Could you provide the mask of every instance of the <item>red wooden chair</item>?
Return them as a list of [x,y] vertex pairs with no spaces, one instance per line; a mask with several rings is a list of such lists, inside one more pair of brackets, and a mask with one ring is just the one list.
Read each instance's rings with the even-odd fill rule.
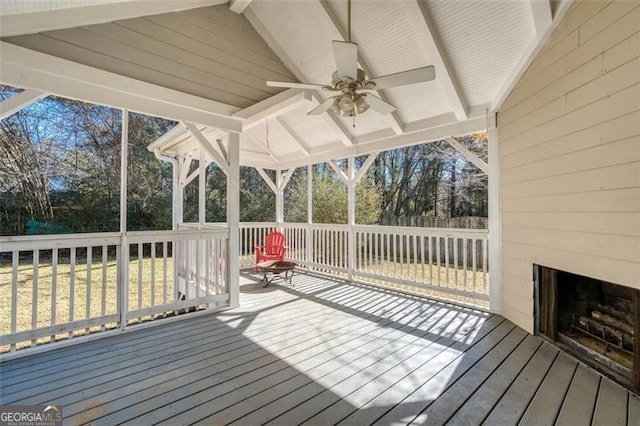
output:
[[[274,261],[278,260],[283,261],[287,247],[285,245],[285,238],[282,233],[274,231],[270,233],[266,236],[264,245],[255,246],[256,264],[266,261]],[[256,265],[256,272],[259,272],[259,269]]]

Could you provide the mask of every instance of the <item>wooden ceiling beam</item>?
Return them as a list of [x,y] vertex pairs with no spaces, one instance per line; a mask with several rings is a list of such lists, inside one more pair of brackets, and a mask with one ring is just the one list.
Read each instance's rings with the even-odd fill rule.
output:
[[252,2],[254,0],[230,0],[229,5],[229,9],[232,11],[237,14],[242,14],[245,10]]
[[276,120],[281,127],[289,134],[299,147],[306,155],[310,155],[311,153],[308,147],[300,137],[281,117],[277,117]]
[[551,5],[549,0],[530,0],[530,6],[536,34],[536,39],[537,41],[541,40],[547,30],[553,23]]
[[305,91],[297,89],[288,89],[237,112],[231,116],[243,119],[243,132],[266,121],[275,118],[292,110],[303,107],[311,102],[312,98],[311,94]]
[[451,68],[436,37],[434,27],[424,8],[426,7],[417,0],[410,0],[400,3],[405,6],[408,12],[408,16],[414,21],[414,26],[420,35],[420,39],[424,47],[436,70],[436,80],[440,85],[449,101],[457,119],[461,121],[468,118],[468,112],[462,100],[461,91],[451,72]]

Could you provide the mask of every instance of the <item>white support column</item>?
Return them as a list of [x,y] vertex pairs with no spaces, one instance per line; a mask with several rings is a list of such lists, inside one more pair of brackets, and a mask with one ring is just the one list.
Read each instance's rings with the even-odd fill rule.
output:
[[307,169],[307,222],[306,245],[306,259],[309,266],[312,262],[314,257],[313,250],[313,235],[312,231],[311,226],[313,222],[313,166],[308,164]]
[[184,201],[184,185],[182,181],[185,169],[188,171],[191,161],[184,161],[179,157],[174,168],[173,191],[173,230],[178,230],[179,224],[183,222],[184,208],[183,209]]
[[127,202],[128,158],[128,130],[129,114],[128,110],[122,110],[121,135],[121,157],[120,196],[120,227],[121,245],[119,263],[119,272],[117,300],[119,312],[120,329],[125,330],[127,321],[128,301],[129,255],[129,246],[127,240]]
[[199,188],[198,186],[199,194],[198,206],[199,208],[199,221],[200,225],[206,224],[206,176],[207,164],[205,156],[205,152],[203,148],[200,148],[199,159],[199,168],[198,172],[199,176]]
[[275,211],[276,209],[275,215],[277,226],[279,229],[284,221],[284,191],[283,178],[282,171],[278,169],[276,172],[276,183],[275,181],[276,189],[275,193],[276,199]]
[[230,296],[230,307],[239,307],[239,255],[240,249],[239,226],[240,196],[239,157],[240,133],[230,132],[228,146],[228,158],[229,164],[227,176],[227,223],[230,232],[227,253],[227,284]]
[[502,310],[502,288],[501,284],[502,272],[501,262],[502,258],[500,186],[500,167],[499,144],[497,125],[497,115],[494,113],[489,116],[488,141],[488,165],[489,169],[488,178],[488,192],[489,248],[490,290],[490,310],[499,314]]
[[355,158],[352,156],[348,158],[347,180],[348,194],[348,276],[350,280],[353,279],[355,264],[355,236],[354,232],[355,220],[355,193],[356,181]]

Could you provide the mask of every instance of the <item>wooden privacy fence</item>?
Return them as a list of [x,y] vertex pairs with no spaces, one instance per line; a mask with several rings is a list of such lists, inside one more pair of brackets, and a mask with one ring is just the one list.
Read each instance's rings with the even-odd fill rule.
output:
[[226,253],[229,233],[227,229],[198,231],[159,231],[119,233],[105,233],[7,237],[0,237],[0,349],[13,351],[20,347],[118,328],[193,308],[228,306],[230,293],[227,288]]
[[456,217],[450,218],[444,217],[422,216],[396,217],[397,216],[384,216],[380,222],[382,226],[404,226],[411,227],[434,228],[451,228],[474,229],[488,229],[488,218],[484,217]]

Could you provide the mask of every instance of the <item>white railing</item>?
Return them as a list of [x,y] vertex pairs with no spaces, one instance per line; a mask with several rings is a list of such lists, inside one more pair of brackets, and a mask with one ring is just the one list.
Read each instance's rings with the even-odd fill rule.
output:
[[428,228],[370,225],[357,225],[353,227],[354,248],[353,265],[349,265],[349,226],[332,224],[282,223],[240,223],[241,266],[254,265],[254,246],[263,244],[265,235],[274,230],[279,230],[285,234],[287,247],[286,257],[295,261],[299,264],[318,271],[348,274],[351,268],[351,277],[356,280],[418,292],[432,296],[486,307],[489,296],[488,230],[470,229]]
[[354,229],[355,245],[355,258],[354,277],[369,280],[379,284],[390,282],[396,283],[428,293],[465,297],[479,301],[489,301],[488,231],[482,230],[452,229],[356,225]]
[[[13,351],[19,348],[125,326],[196,307],[228,306],[229,297],[226,282],[226,253],[228,229],[200,231],[161,231],[114,233],[7,237],[0,237],[0,349]],[[189,259],[181,264],[173,259]]]

